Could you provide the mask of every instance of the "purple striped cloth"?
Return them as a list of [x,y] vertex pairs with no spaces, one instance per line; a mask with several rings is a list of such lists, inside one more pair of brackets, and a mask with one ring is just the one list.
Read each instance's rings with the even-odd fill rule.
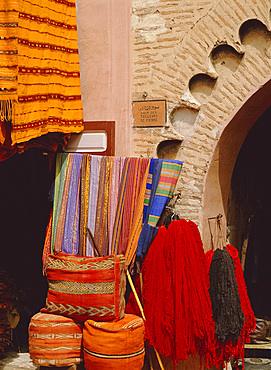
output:
[[63,237],[62,246],[62,251],[69,254],[78,254],[79,246],[79,230],[80,208],[80,201],[79,197],[80,193],[80,181],[79,183],[81,167],[82,155],[76,153],[73,158],[68,198],[67,204],[67,208],[65,222]]

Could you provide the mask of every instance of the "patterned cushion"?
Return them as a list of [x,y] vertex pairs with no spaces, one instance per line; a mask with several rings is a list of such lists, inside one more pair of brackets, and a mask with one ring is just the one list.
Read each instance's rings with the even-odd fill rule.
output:
[[118,320],[124,317],[125,304],[125,300],[124,296],[126,287],[126,279],[125,260],[123,255],[118,256],[112,255],[104,257],[82,257],[66,254],[61,252],[56,255],[49,255],[46,267],[46,272],[49,287],[46,302],[46,306],[40,311],[49,313],[58,314],[74,318],[83,321],[91,318],[97,321],[103,321]]
[[29,352],[33,362],[41,366],[69,366],[83,362],[82,337],[83,324],[73,319],[59,315],[48,314],[44,313],[38,313],[31,318],[29,326]]
[[117,322],[96,322],[93,320],[88,320],[84,323],[83,334],[84,360],[86,369],[113,370],[141,370],[143,366],[144,362],[145,349],[144,344],[144,323],[142,318],[131,314],[126,314],[125,317]]

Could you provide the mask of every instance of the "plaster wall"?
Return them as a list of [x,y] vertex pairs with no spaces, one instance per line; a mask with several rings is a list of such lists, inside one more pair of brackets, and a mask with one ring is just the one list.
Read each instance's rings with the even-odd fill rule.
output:
[[83,108],[84,121],[115,121],[116,133],[116,155],[127,156],[131,154],[131,65],[130,59],[131,37],[130,27],[131,11],[131,6],[130,1],[122,0],[101,0],[97,1],[81,0],[76,0],[77,12],[78,44],[79,51],[81,82],[81,89]]

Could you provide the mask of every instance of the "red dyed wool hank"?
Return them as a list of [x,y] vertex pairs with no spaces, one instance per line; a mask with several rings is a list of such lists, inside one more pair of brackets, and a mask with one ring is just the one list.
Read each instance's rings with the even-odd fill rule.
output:
[[207,368],[214,366],[215,352],[214,342],[215,326],[212,317],[211,303],[208,291],[208,278],[204,251],[198,228],[194,222],[181,219],[172,221],[168,228],[160,227],[142,266],[143,282],[143,300],[146,319],[146,337],[159,353],[172,358],[174,365],[180,360],[187,360],[189,355],[200,355]]
[[171,280],[170,271],[168,267],[167,259],[165,250],[167,237],[167,228],[163,226],[158,229],[157,234],[150,247],[142,266],[143,286],[142,295],[143,297],[144,311],[146,319],[145,326],[145,337],[149,342],[158,352],[168,357],[173,357],[173,335],[172,328],[174,324],[174,310],[173,297],[171,294]]

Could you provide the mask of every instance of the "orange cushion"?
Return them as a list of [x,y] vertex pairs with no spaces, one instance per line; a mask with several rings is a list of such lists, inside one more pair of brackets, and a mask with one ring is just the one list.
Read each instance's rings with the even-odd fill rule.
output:
[[56,255],[49,255],[46,266],[46,273],[49,287],[46,301],[46,305],[40,312],[64,315],[82,321],[89,319],[100,321],[118,320],[124,317],[125,303],[126,275],[125,260],[123,255],[118,256],[112,255],[104,257],[84,257],[71,255],[61,252]]
[[83,334],[84,360],[86,369],[97,370],[132,370],[139,370],[143,368],[145,350],[144,345],[144,324],[142,318],[131,314],[126,314],[124,318],[116,322],[96,322],[92,320],[88,320],[84,323]]
[[73,319],[59,315],[48,314],[44,313],[37,313],[31,318],[29,326],[29,352],[33,362],[41,366],[70,366],[79,363],[83,361],[82,344],[82,336],[83,324]]

